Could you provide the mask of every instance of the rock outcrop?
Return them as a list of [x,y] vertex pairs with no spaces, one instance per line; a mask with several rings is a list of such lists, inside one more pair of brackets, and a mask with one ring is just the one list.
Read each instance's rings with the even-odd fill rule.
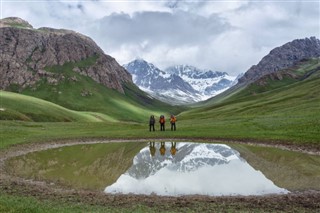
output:
[[314,37],[310,37],[312,38],[298,39],[294,40],[281,46],[274,49],[267,55],[256,65],[252,66],[244,75],[244,76],[239,79],[239,83],[246,84],[254,81],[268,74],[274,73],[280,70],[288,68],[293,66],[299,62],[305,59],[315,58],[320,57],[320,40]]
[[43,77],[54,78],[50,81],[59,82],[56,76],[49,72],[45,71],[47,67],[51,67],[55,65],[62,65],[69,62],[79,62],[92,57],[95,61],[89,66],[76,67],[72,70],[83,75],[91,77],[93,80],[104,85],[109,88],[115,89],[123,93],[123,83],[128,82],[132,83],[132,76],[110,56],[106,55],[95,43],[92,39],[76,32],[68,30],[61,30],[49,28],[43,28],[35,29],[27,22],[18,18],[7,18],[0,20],[0,89],[6,89],[12,85],[18,85],[22,87],[32,86]]

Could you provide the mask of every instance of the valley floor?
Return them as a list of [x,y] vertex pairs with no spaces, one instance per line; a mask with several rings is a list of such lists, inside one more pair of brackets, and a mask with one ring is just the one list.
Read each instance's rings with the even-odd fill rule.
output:
[[[148,196],[142,195],[115,195],[105,194],[101,191],[81,190],[72,189],[53,184],[48,184],[44,182],[38,181],[27,180],[7,174],[4,168],[4,162],[7,158],[32,152],[46,149],[79,144],[87,144],[104,142],[120,142],[124,140],[114,140],[88,141],[84,139],[83,141],[61,141],[40,143],[32,143],[14,146],[9,148],[0,150],[0,212],[20,212],[21,210],[33,212],[77,212],[81,211],[100,212],[157,212],[161,211],[170,212],[232,212],[236,211],[249,212],[268,212],[272,211],[281,212],[317,212],[320,207],[320,191],[316,190],[299,191],[281,195],[253,196],[224,196],[220,197],[202,196],[167,197],[152,195]],[[276,144],[259,144],[262,146],[273,146],[278,148],[297,151],[307,153],[314,155],[320,155],[319,149],[305,146],[305,150],[294,145]],[[147,142],[150,140],[144,139],[126,140],[131,142],[143,141]]]

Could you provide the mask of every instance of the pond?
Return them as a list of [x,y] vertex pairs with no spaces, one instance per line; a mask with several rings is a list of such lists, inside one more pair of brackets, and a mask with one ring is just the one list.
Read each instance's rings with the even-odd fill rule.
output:
[[285,193],[302,190],[320,190],[320,156],[312,155],[269,147],[239,144],[215,144],[211,143],[171,142],[106,142],[108,143],[82,144],[66,146],[33,152],[8,159],[5,163],[5,169],[10,174],[30,180],[40,180],[52,185],[56,185],[68,188],[98,190],[107,193],[123,193],[169,195],[175,196],[196,194],[216,196],[221,195],[257,195]]
[[288,193],[286,189],[277,187],[274,183],[266,178],[261,171],[257,171],[242,158],[240,156],[239,152],[226,145],[217,144],[184,143],[166,142],[158,143],[150,142],[149,146],[142,149],[133,159],[133,165],[113,184],[105,189],[105,193],[125,193],[144,194],[171,195],[175,196],[180,195],[200,194],[201,195],[260,195],[274,193]]

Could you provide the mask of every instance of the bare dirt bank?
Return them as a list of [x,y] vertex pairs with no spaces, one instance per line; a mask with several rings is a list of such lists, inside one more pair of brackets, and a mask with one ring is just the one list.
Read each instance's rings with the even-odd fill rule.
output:
[[[317,212],[320,208],[320,191],[311,190],[279,195],[251,196],[224,196],[218,197],[194,195],[190,196],[173,197],[150,195],[151,196],[141,195],[116,195],[106,194],[100,191],[78,190],[68,188],[40,181],[28,180],[10,175],[5,171],[4,164],[7,159],[12,157],[26,154],[31,152],[66,146],[70,146],[80,144],[87,144],[117,142],[147,142],[151,139],[142,139],[138,140],[129,140],[73,141],[60,141],[44,143],[38,143],[18,145],[0,151],[0,191],[8,194],[34,197],[40,200],[53,200],[61,202],[84,203],[91,205],[109,206],[125,208],[134,205],[142,205],[164,211],[184,211],[209,212],[214,210],[225,211],[229,209],[236,209],[248,211],[253,211],[257,209],[264,211],[281,211],[292,212],[300,210],[311,212]],[[314,148],[272,143],[272,145],[263,143],[259,143],[249,142],[263,146],[269,146],[316,155],[320,155],[319,150]],[[189,139],[179,139],[179,141],[193,141]],[[169,139],[161,139],[167,141],[172,141]],[[230,144],[230,140],[225,142]],[[246,143],[240,141],[239,143]],[[237,141],[231,141],[232,143]]]

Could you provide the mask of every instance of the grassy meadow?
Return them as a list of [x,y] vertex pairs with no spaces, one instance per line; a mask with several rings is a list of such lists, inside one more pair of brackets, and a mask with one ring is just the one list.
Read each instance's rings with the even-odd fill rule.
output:
[[[273,79],[267,76],[259,81],[226,96],[223,100],[214,98],[203,103],[199,103],[197,107],[190,108],[178,106],[170,106],[147,96],[133,85],[125,85],[125,94],[108,89],[89,78],[76,73],[71,70],[75,67],[85,67],[93,63],[97,59],[93,57],[77,63],[68,63],[64,65],[47,68],[48,71],[55,73],[63,73],[65,80],[55,86],[40,81],[34,88],[15,88],[20,94],[4,91],[0,91],[1,105],[0,116],[1,134],[4,139],[0,147],[4,148],[16,143],[49,141],[59,139],[97,138],[204,138],[242,140],[256,140],[268,142],[283,142],[297,144],[310,144],[316,147],[320,140],[320,70],[320,60],[316,59],[304,62],[289,70],[282,71],[282,79]],[[168,119],[170,114],[177,114],[177,132],[148,132],[148,119],[152,113],[158,118],[163,113]],[[83,90],[89,91],[89,96],[80,96]],[[78,82],[70,80],[73,76]],[[169,122],[167,122],[167,131],[169,128]]]
[[[0,120],[2,141],[0,147],[4,148],[16,143],[40,142],[60,139],[101,138],[118,138],[122,139],[143,138],[203,138],[262,141],[270,143],[277,142],[318,146],[320,139],[320,87],[320,78],[316,77],[319,71],[303,80],[298,80],[293,83],[283,86],[279,86],[271,90],[249,93],[258,85],[252,85],[236,94],[237,98],[229,97],[226,101],[200,107],[185,111],[177,115],[177,132],[148,132],[148,120],[151,113],[158,118],[160,114],[164,114],[168,117],[173,110],[139,109],[133,110],[132,105],[128,104],[123,106],[128,114],[124,113],[120,116],[102,113],[70,110],[52,103],[31,97],[3,91],[0,92],[1,102]],[[59,121],[63,120],[79,122],[32,122],[37,121]],[[114,107],[109,111],[118,110],[120,115],[123,108]],[[13,121],[9,118],[17,118],[21,121]],[[170,126],[167,122],[167,131]],[[156,124],[158,131],[160,125]],[[274,84],[282,84],[278,82]]]
[[320,156],[318,156],[284,150],[272,147],[265,147],[249,145],[237,144],[233,144],[230,146],[240,152],[241,156],[255,169],[262,172],[267,178],[273,181],[275,185],[289,190],[290,191],[316,190],[320,190],[320,185],[318,184],[320,180]]

